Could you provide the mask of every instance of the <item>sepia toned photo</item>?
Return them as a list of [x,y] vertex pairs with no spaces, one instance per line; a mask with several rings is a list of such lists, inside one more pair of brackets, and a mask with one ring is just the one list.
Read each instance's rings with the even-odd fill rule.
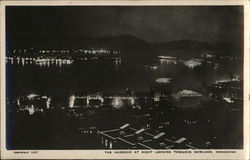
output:
[[244,56],[244,5],[144,5],[139,5],[40,5],[5,5],[5,53],[1,53],[4,58],[5,76],[0,79],[5,81],[4,98],[5,115],[5,145],[7,151],[52,150],[84,150],[107,151],[133,152],[138,150],[167,152],[175,150],[179,153],[196,150],[243,150],[245,145],[244,138]]

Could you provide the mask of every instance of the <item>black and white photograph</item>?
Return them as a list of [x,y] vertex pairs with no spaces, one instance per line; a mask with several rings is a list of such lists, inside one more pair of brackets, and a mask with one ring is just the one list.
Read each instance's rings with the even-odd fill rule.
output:
[[5,97],[6,137],[5,141],[7,150],[136,150],[183,150],[244,149],[244,85],[244,7],[240,5],[193,5],[150,6],[138,5],[83,5],[69,6],[29,5],[25,6],[5,5],[5,51],[4,55],[5,75]]

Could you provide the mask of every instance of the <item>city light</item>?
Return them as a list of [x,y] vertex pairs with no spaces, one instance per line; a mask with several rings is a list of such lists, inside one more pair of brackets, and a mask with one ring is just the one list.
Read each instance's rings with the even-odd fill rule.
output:
[[115,97],[112,102],[113,107],[117,109],[120,109],[123,103],[120,97]]
[[72,108],[74,107],[75,97],[73,94],[69,99],[69,107]]
[[178,92],[178,94],[182,97],[192,97],[199,96],[197,97],[201,96],[202,96],[202,95],[194,91],[190,90],[187,90],[185,89]]
[[227,97],[225,97],[222,99],[228,103],[234,103],[234,102],[231,98]]
[[17,105],[20,106],[20,99],[17,99]]
[[158,58],[163,59],[172,60],[176,60],[176,57],[172,56],[158,56]]
[[160,59],[160,63],[163,64],[161,63],[172,64],[177,64],[177,61],[174,59]]
[[236,75],[235,78],[230,79],[232,78],[227,78],[215,81],[216,84],[229,82],[236,81],[234,82],[239,82],[240,81],[240,77]]
[[160,78],[156,79],[156,82],[159,83],[170,83],[172,78]]
[[27,96],[28,99],[32,99],[40,95],[35,94],[31,94]]
[[185,65],[190,68],[192,69],[196,67],[201,65],[201,61],[196,59],[190,59],[192,60],[184,61],[184,65]]
[[35,109],[34,105],[30,105],[32,106],[28,108],[28,111],[30,115],[33,115],[35,113]]
[[46,104],[47,109],[49,109],[50,108],[51,98],[48,98]]
[[133,106],[135,103],[135,99],[132,97],[131,99],[130,97],[130,101]]

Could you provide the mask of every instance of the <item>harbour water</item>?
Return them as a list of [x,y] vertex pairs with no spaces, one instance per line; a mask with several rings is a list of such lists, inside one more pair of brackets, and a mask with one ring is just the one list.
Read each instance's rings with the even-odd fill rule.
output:
[[[73,62],[65,60],[66,63],[62,62],[52,62],[36,63],[25,59],[18,61],[6,61],[7,71],[7,87],[11,87],[6,90],[11,91],[13,95],[20,95],[34,93],[38,93],[54,95],[67,95],[74,93],[89,92],[108,92],[112,93],[117,92],[122,92],[127,88],[144,92],[149,91],[150,87],[156,83],[158,78],[170,78],[171,87],[178,89],[184,89],[201,90],[206,85],[212,84],[219,80],[227,79],[230,73],[238,77],[242,76],[241,66],[238,60],[223,61],[223,64],[219,64],[214,62],[208,63],[199,57],[184,56],[185,58],[176,56],[178,60],[171,60],[160,57],[156,54],[148,59],[141,55],[125,56],[118,60],[97,60],[91,61]],[[144,67],[148,65],[152,67]]]

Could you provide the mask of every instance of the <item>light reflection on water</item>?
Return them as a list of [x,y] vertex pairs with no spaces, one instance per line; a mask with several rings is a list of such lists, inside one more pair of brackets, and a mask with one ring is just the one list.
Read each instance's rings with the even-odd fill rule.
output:
[[[57,94],[63,94],[63,92],[75,93],[77,91],[86,91],[91,90],[105,92],[123,91],[127,88],[133,89],[136,91],[148,91],[150,87],[155,84],[158,78],[170,77],[172,78],[171,85],[176,88],[200,88],[203,82],[208,83],[212,83],[219,79],[228,76],[230,72],[239,74],[240,65],[223,65],[218,69],[214,69],[213,65],[209,65],[204,67],[199,67],[203,65],[199,60],[191,59],[184,61],[180,60],[156,59],[155,61],[147,62],[143,61],[143,59],[118,59],[106,61],[92,61],[76,62],[69,64],[57,61],[37,63],[33,60],[27,60],[25,59],[23,64],[21,59],[19,61],[8,60],[7,64],[11,65],[13,77],[11,84],[14,88],[14,92],[20,92],[28,90],[30,91],[57,92]],[[151,70],[145,69],[145,65],[149,65],[154,63],[157,68]],[[193,68],[200,68],[200,72]]]
[[119,68],[121,67],[122,60],[119,58],[118,58],[114,60],[116,71],[120,69]]
[[7,64],[17,65],[15,64],[22,66],[31,65],[35,65],[41,67],[45,67],[49,68],[52,64],[53,65],[60,67],[63,65],[69,65],[73,63],[73,61],[68,59],[41,59],[37,58],[39,59],[33,58],[14,58],[16,59],[9,57],[7,57],[6,60],[5,60]]
[[161,75],[163,76],[167,73],[171,73],[175,72],[176,68],[177,61],[175,60],[164,59],[160,59],[160,63]]

